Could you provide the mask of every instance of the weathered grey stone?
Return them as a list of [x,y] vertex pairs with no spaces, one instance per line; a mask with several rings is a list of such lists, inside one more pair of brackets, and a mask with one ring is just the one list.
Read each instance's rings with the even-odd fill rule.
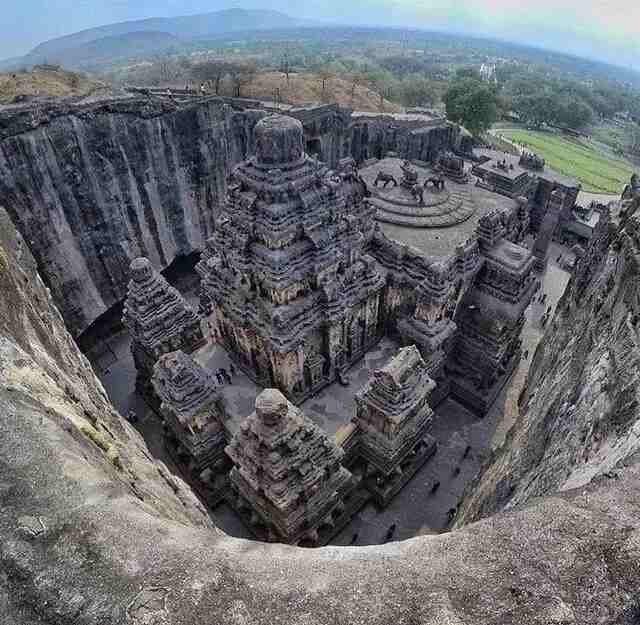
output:
[[131,273],[122,321],[132,337],[131,349],[137,373],[136,386],[140,393],[148,396],[153,403],[158,403],[151,381],[155,364],[162,355],[181,349],[190,353],[205,342],[199,318],[180,293],[165,280],[155,269],[147,258],[137,258],[131,264]]
[[337,174],[304,153],[302,125],[293,118],[274,115],[262,119],[255,127],[258,155],[241,163],[234,169],[228,197],[212,238],[197,269],[203,278],[201,308],[207,311],[213,303],[220,336],[227,351],[247,373],[265,387],[275,386],[298,401],[330,383],[362,355],[367,347],[380,340],[383,329],[380,311],[385,283],[372,258],[363,251],[373,232],[373,210],[365,200],[365,186],[352,169]]
[[[210,528],[183,486],[176,496],[131,427],[113,413],[97,380],[67,334],[23,242],[15,236],[6,216],[1,217],[0,239],[0,430],[0,489],[3,513],[0,517],[0,619],[9,625],[96,625],[100,623],[231,624],[334,625],[414,625],[526,623],[562,623],[634,625],[640,616],[636,593],[640,580],[640,473],[637,454],[625,452],[609,477],[579,480],[580,488],[553,494],[561,474],[553,456],[565,457],[560,440],[571,450],[582,435],[572,424],[602,414],[591,407],[603,344],[622,356],[630,351],[615,321],[626,305],[619,287],[630,297],[633,272],[621,271],[601,310],[593,317],[596,294],[592,286],[606,285],[608,245],[590,251],[591,261],[578,270],[554,335],[576,356],[571,367],[558,368],[565,352],[547,340],[539,355],[533,380],[538,386],[539,408],[532,400],[529,419],[519,424],[499,462],[492,467],[502,491],[545,496],[452,532],[374,547],[309,550],[232,539]],[[76,429],[82,407],[95,412],[113,435],[125,468],[118,471],[95,444]],[[589,340],[568,331],[585,293],[593,292],[583,317],[600,336],[592,360],[578,359]],[[564,380],[558,376],[569,376],[581,396],[575,417],[540,409],[561,395]],[[19,533],[19,518],[45,517],[48,530],[42,540],[31,541]],[[634,361],[622,360],[619,398],[630,392],[624,380]],[[621,423],[623,434],[638,417],[632,410]],[[485,515],[505,502],[486,497]],[[142,502],[130,485],[134,475],[145,496]],[[529,472],[539,465],[543,472],[537,477]],[[64,390],[65,386],[79,399],[76,403]],[[605,316],[611,303],[613,323]],[[488,493],[490,480],[478,491]]]
[[278,389],[266,389],[256,398],[255,412],[246,419],[225,450],[235,464],[229,478],[238,499],[236,509],[249,508],[255,515],[255,526],[259,523],[264,527],[264,537],[270,541],[312,545],[318,544],[322,526],[333,527],[345,506],[344,501],[355,486],[352,476],[341,464],[343,453],[315,424],[305,418],[301,410],[290,404]]

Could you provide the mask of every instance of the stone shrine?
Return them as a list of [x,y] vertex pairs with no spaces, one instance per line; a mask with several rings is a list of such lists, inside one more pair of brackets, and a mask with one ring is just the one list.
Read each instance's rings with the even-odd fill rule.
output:
[[481,219],[478,231],[478,239],[484,262],[474,281],[474,288],[469,291],[459,307],[456,319],[458,330],[448,367],[451,378],[451,391],[455,398],[477,414],[483,416],[494,401],[520,359],[521,333],[525,320],[524,314],[533,296],[537,282],[534,273],[534,258],[529,251],[505,239],[503,217],[500,213],[490,213]]
[[151,383],[155,363],[162,355],[180,349],[190,353],[205,342],[200,323],[200,319],[178,291],[167,282],[155,269],[147,258],[137,258],[131,264],[131,275],[122,320],[132,337],[131,349],[137,373],[136,387],[155,407],[160,406]]
[[358,450],[366,487],[370,490],[376,502],[382,506],[387,505],[390,500],[415,473],[436,452],[436,441],[428,432],[432,422],[433,412],[428,402],[429,396],[436,386],[430,377],[426,365],[415,345],[403,349],[382,368],[374,372],[368,382],[355,396],[357,408],[354,421],[357,426]]
[[366,254],[365,247],[373,232],[375,211],[364,198],[366,190],[363,182],[350,171],[337,175],[303,153],[303,132],[300,122],[288,117],[274,115],[263,118],[255,127],[257,155],[235,167],[227,202],[198,270],[203,279],[203,308],[213,308],[220,335],[227,352],[250,377],[263,386],[277,386],[292,400],[299,401],[336,379],[370,347],[380,339],[384,330],[382,315],[384,281],[378,272],[373,258]]
[[464,168],[464,160],[461,158],[449,152],[446,152],[438,157],[436,164],[436,170],[441,172],[447,177],[460,183],[464,183],[468,181],[468,176]]
[[175,351],[162,356],[155,365],[152,381],[156,393],[161,402],[160,411],[164,421],[165,445],[182,470],[196,483],[210,506],[215,506],[221,499],[227,484],[226,475],[229,469],[229,462],[224,450],[228,441],[228,435],[225,429],[225,415],[215,383],[210,374],[201,367],[188,355],[181,351]]
[[[445,367],[453,347],[457,326],[453,319],[461,293],[464,279],[458,279],[454,268],[441,264],[436,264],[428,268],[426,277],[417,288],[415,309],[412,314],[398,321],[398,331],[404,343],[416,343],[426,361],[426,369],[430,377],[437,382],[437,388],[431,396],[431,405],[436,405],[448,395],[450,386]],[[468,277],[475,273],[473,266]]]
[[255,535],[268,541],[311,546],[326,543],[350,518],[354,511],[345,505],[357,484],[350,472],[342,466],[343,452],[314,424],[310,421],[276,389],[266,389],[256,399],[255,412],[246,419],[232,439],[226,450],[234,465],[230,475],[231,485],[235,495],[234,507],[245,519],[249,517],[249,526]]

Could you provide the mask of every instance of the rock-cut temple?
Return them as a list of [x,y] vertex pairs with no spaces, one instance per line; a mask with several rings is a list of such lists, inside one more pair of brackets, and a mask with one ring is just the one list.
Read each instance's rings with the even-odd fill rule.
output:
[[[229,175],[225,205],[218,208],[215,228],[197,267],[201,280],[200,311],[212,332],[201,333],[194,311],[143,258],[134,261],[125,315],[141,386],[152,392],[164,417],[168,443],[196,487],[212,506],[224,497],[260,538],[300,544],[325,544],[368,498],[384,507],[420,467],[434,455],[438,444],[430,432],[436,406],[450,396],[483,417],[519,362],[524,314],[537,286],[535,261],[546,257],[550,234],[543,231],[535,256],[520,243],[531,230],[528,198],[517,197],[498,207],[470,185],[461,159],[449,153],[417,169],[410,162],[388,157],[366,169],[345,157],[334,170],[305,153],[303,125],[293,117],[266,115],[254,125],[255,154],[237,165]],[[348,370],[385,336],[404,347],[386,365],[373,372],[363,389],[353,388],[357,406],[355,414],[345,416],[349,432],[337,443],[306,418],[301,403],[331,383],[349,384]],[[204,342],[215,339],[230,359],[264,391],[256,398],[255,411],[240,425],[226,413],[211,375],[188,356]],[[426,254],[394,238],[379,222],[411,224],[428,229],[439,227]],[[563,206],[549,199],[549,230]],[[372,179],[391,180],[402,175],[400,185],[373,186]],[[418,189],[420,171],[434,172]]]

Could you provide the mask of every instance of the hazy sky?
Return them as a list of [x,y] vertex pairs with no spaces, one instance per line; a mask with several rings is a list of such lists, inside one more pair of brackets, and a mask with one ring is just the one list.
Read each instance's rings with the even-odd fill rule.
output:
[[42,41],[79,30],[108,23],[155,16],[169,16],[212,11],[231,7],[254,8],[270,8],[288,13],[293,16],[345,23],[371,24],[452,30],[495,37],[562,50],[640,68],[640,0],[347,0],[249,0],[243,1],[207,0],[4,0],[0,28],[0,58],[23,54]]

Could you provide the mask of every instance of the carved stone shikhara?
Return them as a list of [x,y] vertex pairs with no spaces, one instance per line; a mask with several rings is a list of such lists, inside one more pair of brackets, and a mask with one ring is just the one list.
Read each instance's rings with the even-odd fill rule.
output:
[[365,484],[371,491],[377,503],[385,506],[394,495],[433,454],[436,448],[436,441],[428,432],[432,423],[433,412],[428,402],[430,394],[436,386],[429,376],[426,365],[415,345],[403,349],[382,368],[374,372],[367,383],[355,396],[357,408],[354,420],[357,427],[358,451],[365,477]]
[[137,373],[136,386],[139,391],[150,400],[153,405],[158,405],[151,382],[154,366],[161,355],[180,349],[190,353],[205,342],[199,318],[177,290],[168,283],[154,268],[147,258],[138,258],[131,263],[131,278],[124,308],[123,321],[132,338],[131,348]]
[[188,355],[180,350],[163,355],[156,363],[152,380],[155,391],[161,402],[160,412],[164,420],[165,434],[165,443],[174,459],[197,486],[211,507],[219,502],[225,493],[229,462],[224,450],[230,437],[225,427],[226,416],[213,377]]
[[374,231],[373,210],[365,199],[365,185],[351,172],[334,173],[304,154],[302,125],[295,119],[282,116],[269,116],[260,121],[255,128],[257,155],[236,167],[224,210],[198,270],[203,279],[202,292],[204,310],[213,307],[224,346],[244,371],[261,385],[278,387],[291,399],[298,401],[333,381],[383,335],[384,328],[381,318],[385,282],[365,248]]
[[273,542],[313,545],[323,542],[322,535],[328,531],[331,535],[340,529],[335,523],[341,518],[344,524],[345,504],[356,484],[352,475],[341,463],[344,453],[314,424],[310,421],[276,389],[266,389],[256,399],[255,412],[245,420],[227,448],[227,452],[235,465],[229,477],[236,497],[234,504],[239,512],[250,511],[252,530],[259,536]]

